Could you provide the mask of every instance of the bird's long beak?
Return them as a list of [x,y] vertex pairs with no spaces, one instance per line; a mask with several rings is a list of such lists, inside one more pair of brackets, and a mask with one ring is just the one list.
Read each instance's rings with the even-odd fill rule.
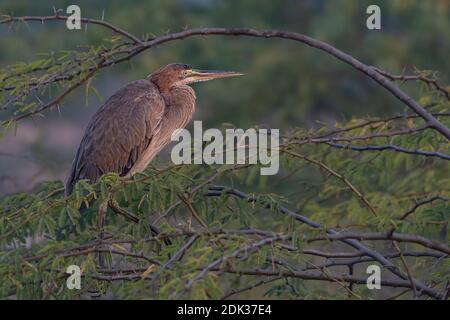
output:
[[236,72],[232,71],[208,70],[191,70],[188,77],[190,83],[191,82],[196,82],[207,81],[220,78],[223,78],[239,76],[243,75],[243,73]]

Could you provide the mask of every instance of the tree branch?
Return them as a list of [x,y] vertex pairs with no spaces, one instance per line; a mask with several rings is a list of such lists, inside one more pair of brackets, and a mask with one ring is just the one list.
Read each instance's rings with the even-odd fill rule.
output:
[[440,158],[446,160],[450,160],[450,155],[444,153],[438,152],[427,151],[415,149],[410,149],[395,145],[390,144],[382,145],[376,145],[378,146],[373,145],[359,146],[348,144],[340,144],[329,141],[323,141],[318,143],[324,143],[334,148],[344,149],[361,152],[366,151],[376,151],[395,150],[393,151],[409,154],[430,157],[435,157]]
[[374,66],[375,71],[376,71],[382,75],[393,81],[399,81],[403,82],[412,81],[419,81],[423,82],[430,87],[433,87],[447,98],[447,100],[450,100],[450,91],[445,88],[444,86],[440,85],[436,79],[425,76],[420,74],[416,75],[394,75],[375,67]]
[[[58,11],[55,11],[55,15],[51,16],[22,16],[16,17],[12,16],[4,15],[5,19],[0,20],[0,24],[8,24],[16,22],[31,21],[37,21],[43,23],[47,21],[66,21],[70,16],[60,15]],[[143,43],[140,39],[128,32],[118,27],[103,20],[92,19],[80,17],[80,21],[89,24],[99,25],[111,30],[115,33],[119,34],[131,40],[133,43],[142,45]]]
[[399,219],[402,220],[406,219],[409,215],[413,213],[421,206],[431,203],[436,200],[441,200],[445,202],[446,202],[450,201],[450,198],[441,196],[440,195],[436,195],[436,196],[431,197],[420,200],[421,201],[416,202],[414,206],[403,214]]
[[[450,129],[440,122],[430,113],[385,76],[381,74],[374,68],[363,63],[352,56],[326,43],[299,33],[274,30],[259,30],[247,28],[195,28],[186,30],[157,37],[148,41],[142,42],[135,37],[103,21],[85,19],[85,23],[93,23],[102,25],[131,38],[135,42],[134,46],[129,47],[127,51],[130,52],[125,57],[102,64],[97,70],[107,66],[129,60],[136,55],[151,48],[167,42],[184,39],[195,36],[223,35],[226,36],[243,36],[267,38],[278,38],[287,39],[303,43],[325,52],[351,66],[372,79],[423,118],[430,127],[438,131],[450,141]],[[42,21],[42,17],[9,17],[1,22],[8,23],[25,18],[31,20]],[[68,17],[55,15],[47,18],[55,20],[67,19]]]
[[428,248],[448,254],[450,254],[450,247],[418,235],[405,234],[386,232],[372,232],[368,233],[350,232],[341,232],[343,233],[329,234],[325,236],[319,236],[308,240],[308,242],[312,242],[322,240],[341,240],[346,239],[369,240],[394,240],[400,242],[405,242],[416,243]]
[[[392,273],[404,280],[408,280],[408,276],[402,272],[390,261],[378,252],[363,245],[360,242],[353,238],[343,238],[339,240],[356,249],[365,253],[366,255],[371,257]],[[323,229],[327,233],[329,237],[334,236],[338,236],[341,234],[333,229],[326,229],[317,223],[304,216],[290,210],[282,206],[277,207],[279,212],[288,215],[301,222],[315,229]],[[257,202],[257,198],[254,196],[250,196],[234,188],[226,188],[222,186],[210,186],[211,191],[206,194],[206,196],[219,196],[222,194],[228,194],[245,200],[251,203]],[[418,281],[415,281],[416,287],[437,299],[440,299],[440,295],[432,289]],[[270,204],[265,206],[270,208]]]
[[366,205],[374,216],[377,216],[377,213],[375,209],[361,192],[344,176],[335,171],[320,161],[313,159],[289,150],[285,149],[282,151],[293,156],[314,164],[325,170],[325,171],[334,176],[340,180]]

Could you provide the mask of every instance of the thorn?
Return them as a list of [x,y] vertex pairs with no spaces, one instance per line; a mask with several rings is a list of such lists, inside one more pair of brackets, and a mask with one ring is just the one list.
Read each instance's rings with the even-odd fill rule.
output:
[[62,13],[62,9],[56,9],[55,5],[54,7],[53,5],[53,9],[55,17],[59,17],[60,13],[61,11]]

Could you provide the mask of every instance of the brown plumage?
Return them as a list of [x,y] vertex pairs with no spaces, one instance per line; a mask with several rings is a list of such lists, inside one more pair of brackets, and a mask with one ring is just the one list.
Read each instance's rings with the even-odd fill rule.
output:
[[115,172],[122,176],[130,176],[145,169],[153,159],[170,141],[170,137],[176,129],[185,127],[191,119],[195,108],[196,93],[188,84],[196,82],[241,75],[235,72],[193,70],[189,65],[176,63],[161,68],[152,74],[146,79],[134,81],[119,90],[107,100],[93,116],[85,131],[65,183],[65,194],[70,196],[76,182],[81,179],[87,179],[91,182],[95,182],[103,174],[109,172]]

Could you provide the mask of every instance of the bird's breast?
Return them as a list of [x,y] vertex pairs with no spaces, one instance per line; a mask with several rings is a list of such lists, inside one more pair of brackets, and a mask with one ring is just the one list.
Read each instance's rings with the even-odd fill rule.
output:
[[173,88],[168,94],[164,94],[164,98],[166,105],[162,119],[154,131],[154,134],[150,143],[141,156],[139,160],[130,171],[128,175],[132,175],[137,172],[143,171],[160,151],[171,142],[171,137],[175,130],[185,128],[192,118],[195,108],[195,104],[196,98],[194,90],[188,86],[180,86],[182,87]]

